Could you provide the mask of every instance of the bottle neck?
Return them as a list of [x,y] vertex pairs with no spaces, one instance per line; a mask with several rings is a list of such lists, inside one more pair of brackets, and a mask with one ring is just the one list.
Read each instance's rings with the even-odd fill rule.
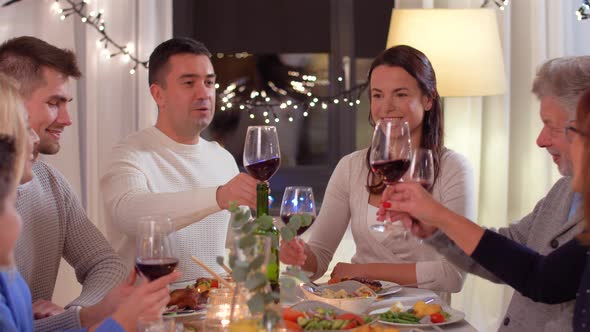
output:
[[256,217],[260,217],[264,215],[269,215],[269,202],[268,204],[269,189],[268,182],[265,181],[257,184],[256,190],[257,194]]

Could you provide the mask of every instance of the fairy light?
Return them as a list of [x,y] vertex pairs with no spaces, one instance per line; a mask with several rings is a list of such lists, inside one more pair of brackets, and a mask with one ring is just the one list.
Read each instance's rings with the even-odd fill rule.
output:
[[293,122],[294,120],[295,119],[291,116],[289,116],[288,120],[289,122]]
[[129,75],[134,75],[139,65],[148,68],[148,62],[139,59],[133,55],[135,48],[133,43],[121,44],[112,39],[107,32],[104,16],[105,10],[101,8],[98,12],[94,10],[88,11],[89,0],[56,0],[51,4],[50,11],[58,15],[60,21],[65,21],[69,16],[74,15],[78,17],[81,22],[95,29],[101,36],[96,43],[98,49],[100,49],[99,55],[105,59],[110,59],[120,55],[123,63],[131,63],[131,67],[129,71]]
[[309,113],[306,111],[303,113],[304,118],[305,117],[307,117]]
[[221,106],[220,110],[221,108],[221,111],[225,111],[226,110],[225,106]]
[[264,117],[267,117],[269,113],[266,111],[264,111],[263,114]]
[[269,124],[270,123],[270,119],[267,118],[265,121],[266,124]]
[[582,3],[582,4],[579,9],[575,12],[576,17],[578,21],[584,20],[590,18],[590,0],[584,0]]
[[339,99],[335,99],[333,100],[334,104],[338,104],[339,103]]
[[255,117],[256,116],[252,113],[248,116],[250,116],[250,119],[254,119]]

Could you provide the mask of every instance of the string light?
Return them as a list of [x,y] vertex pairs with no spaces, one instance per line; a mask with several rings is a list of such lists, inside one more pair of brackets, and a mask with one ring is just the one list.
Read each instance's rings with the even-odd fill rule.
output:
[[508,6],[510,0],[484,0],[481,6],[480,7],[482,8],[487,6],[490,2],[491,1],[502,11]]
[[584,0],[581,6],[575,13],[577,20],[579,21],[590,18],[590,0]]
[[[100,54],[104,59],[109,59],[121,55],[123,63],[132,63],[132,67],[129,71],[130,75],[135,75],[138,66],[142,66],[147,69],[148,67],[148,62],[139,59],[133,55],[135,48],[133,43],[128,43],[124,46],[112,39],[107,33],[105,21],[103,17],[105,12],[103,8],[97,12],[93,10],[87,13],[87,5],[91,2],[88,0],[77,1],[71,0],[56,0],[51,6],[51,12],[58,14],[61,21],[72,15],[77,15],[82,22],[94,28],[102,37],[96,41],[97,48],[101,49]],[[62,2],[66,4],[63,8],[61,5]],[[113,53],[108,49],[114,49]]]

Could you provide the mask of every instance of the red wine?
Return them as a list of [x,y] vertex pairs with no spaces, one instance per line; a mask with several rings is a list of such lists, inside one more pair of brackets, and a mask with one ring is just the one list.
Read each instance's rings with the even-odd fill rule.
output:
[[266,181],[276,172],[279,167],[280,163],[280,158],[273,158],[266,160],[255,163],[245,166],[246,171],[253,177],[260,181]]
[[141,259],[137,258],[136,261],[136,267],[139,272],[150,280],[154,280],[166,275],[172,273],[178,264],[178,258],[155,258]]
[[[312,220],[309,226],[302,226],[298,229],[297,234],[298,235],[300,236],[301,235],[312,225],[315,220],[315,216],[311,216],[311,220]],[[289,223],[291,217],[296,215],[298,214],[289,214],[285,215],[281,215],[281,218],[285,225]]]
[[409,159],[397,159],[399,160],[387,161],[379,161],[375,162],[371,165],[374,173],[381,175],[383,178],[383,182],[387,184],[391,184],[399,181],[409,168],[411,163]]

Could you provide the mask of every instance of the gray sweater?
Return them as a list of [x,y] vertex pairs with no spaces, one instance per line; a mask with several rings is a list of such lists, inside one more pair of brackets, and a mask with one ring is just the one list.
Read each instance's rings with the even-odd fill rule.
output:
[[[573,196],[570,186],[570,177],[564,177],[553,186],[545,198],[538,202],[533,211],[518,222],[513,223],[509,226],[495,231],[544,255],[548,254],[571,239],[580,232],[583,226],[580,210],[571,220],[567,220]],[[503,332],[512,331],[516,332],[529,331],[568,331],[572,329],[573,309],[574,301],[551,305],[534,302],[515,291],[499,331]],[[424,242],[433,246],[451,262],[461,269],[497,283],[502,283],[499,279],[479,265],[462,251],[444,234],[438,232]]]
[[127,271],[124,265],[101,233],[88,218],[82,206],[66,180],[57,170],[41,161],[37,161],[33,167],[33,180],[19,187],[16,205],[18,212],[22,215],[23,225],[22,232],[15,249],[15,256],[18,269],[30,288],[33,301],[40,299],[51,300],[53,294],[60,263],[62,256],[75,270],[77,279],[83,286],[80,296],[66,306],[66,313],[35,321],[35,331],[51,331],[80,328],[79,308],[95,304],[101,300],[109,290],[116,286],[126,277]]

